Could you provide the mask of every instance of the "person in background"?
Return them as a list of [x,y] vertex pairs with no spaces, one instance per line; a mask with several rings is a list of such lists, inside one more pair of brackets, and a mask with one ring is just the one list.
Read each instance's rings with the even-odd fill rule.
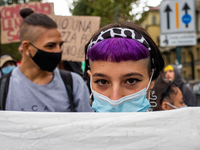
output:
[[183,100],[186,105],[191,106],[196,106],[196,99],[195,95],[190,87],[184,83],[182,79],[180,70],[175,65],[171,64],[169,65],[168,65],[164,68],[164,72],[165,78],[167,78],[169,80],[173,81],[179,88],[182,92],[183,96]]
[[0,65],[1,75],[0,76],[6,74],[7,74],[13,70],[15,67],[16,69],[17,64],[16,66],[16,60],[11,56],[7,54],[3,54],[5,55],[1,55],[0,58]]
[[[62,40],[61,35],[57,28],[57,24],[51,18],[44,14],[38,13],[34,13],[34,11],[29,8],[25,8],[20,10],[20,14],[23,18],[20,28],[20,40],[23,50],[23,55],[21,63],[17,68],[13,70],[10,79],[7,97],[5,101],[5,110],[12,111],[56,112],[94,112],[89,104],[89,92],[87,87],[85,83],[81,77],[77,74],[73,72],[69,73],[72,79],[72,91],[73,99],[74,100],[70,101],[70,95],[67,91],[68,86],[64,86],[66,85],[62,76],[62,72],[66,75],[67,73],[66,71],[62,71],[57,68],[56,69],[57,64],[61,61],[62,51],[62,45],[64,41]],[[74,110],[71,109],[73,105]]]
[[153,88],[154,81],[162,70],[164,66],[164,61],[160,52],[158,48],[154,42],[145,30],[132,22],[126,22],[117,24],[119,23],[110,24],[102,28],[94,34],[90,41],[85,45],[86,61],[85,76],[90,75],[90,84],[93,97],[92,103],[92,107],[94,111],[99,112],[144,112],[148,111],[151,106],[148,100],[149,89]]
[[153,90],[156,96],[156,98],[155,99],[150,101],[150,103],[153,103],[154,105],[155,106],[151,108],[155,111],[164,110],[168,110],[180,108],[187,107],[183,101],[183,95],[181,91],[177,85],[172,81],[165,78],[160,75],[155,81],[154,88],[153,86],[152,92]]

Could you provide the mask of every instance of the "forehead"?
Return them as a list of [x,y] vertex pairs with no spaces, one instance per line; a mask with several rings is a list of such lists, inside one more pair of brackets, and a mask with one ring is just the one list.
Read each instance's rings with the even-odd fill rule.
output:
[[166,71],[170,72],[173,72],[174,70],[174,68],[170,65],[169,65],[164,68],[164,72],[168,72]]
[[178,87],[174,87],[176,88],[176,92],[177,92],[175,96],[174,94],[174,102],[183,102],[183,98],[182,100],[183,96],[181,91]]
[[38,27],[38,30],[36,31],[40,31],[40,33],[36,38],[36,42],[35,40],[36,44],[38,42],[42,43],[40,42],[58,42],[62,41],[61,34],[58,30],[59,29],[47,29],[42,27]]
[[182,101],[182,93],[179,88],[180,87],[174,86],[170,88],[174,89],[172,90],[174,91],[170,93],[170,97],[167,97],[167,99],[169,99],[173,101],[174,102],[178,102]]
[[171,70],[166,70],[165,73],[168,72],[173,73],[175,71]]
[[149,59],[147,58],[148,59],[143,59],[136,61],[132,60],[116,62],[106,61],[98,60],[100,61],[91,61],[90,59],[90,64],[91,72],[92,74],[96,73],[100,73],[105,74],[112,76],[118,76],[129,73],[133,72],[143,74],[145,76],[147,75],[148,77],[148,65]]

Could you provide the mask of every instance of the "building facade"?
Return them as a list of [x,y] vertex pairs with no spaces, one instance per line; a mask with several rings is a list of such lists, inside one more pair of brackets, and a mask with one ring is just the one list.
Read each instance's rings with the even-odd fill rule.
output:
[[[181,64],[182,68],[182,70],[181,68],[183,80],[184,79],[192,84],[193,84],[200,81],[200,0],[196,0],[196,27],[197,39],[197,43],[195,46],[191,46],[171,47],[160,47],[159,36],[160,38],[160,17],[159,6],[155,7],[149,7],[149,9],[147,17],[141,24],[141,26],[147,30],[154,41],[159,47],[162,53],[165,63],[165,65],[172,63],[173,64]],[[177,63],[179,59],[180,63]],[[179,50],[179,53],[176,52]]]

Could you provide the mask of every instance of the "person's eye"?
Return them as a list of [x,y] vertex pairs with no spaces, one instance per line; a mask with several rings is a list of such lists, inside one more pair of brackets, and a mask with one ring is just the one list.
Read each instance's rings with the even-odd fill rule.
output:
[[64,47],[63,46],[64,42],[62,42],[59,44],[60,48]]
[[108,81],[103,79],[101,79],[94,81],[94,82],[101,86],[104,85],[108,84]]
[[55,46],[56,45],[50,44],[45,47],[50,48],[54,48]]
[[125,81],[125,83],[133,85],[134,84],[138,82],[139,80],[140,82],[140,80],[132,78],[128,79]]

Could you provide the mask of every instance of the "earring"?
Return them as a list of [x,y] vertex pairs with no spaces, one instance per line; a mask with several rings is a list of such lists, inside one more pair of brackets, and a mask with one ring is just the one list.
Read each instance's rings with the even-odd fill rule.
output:
[[93,93],[91,93],[89,102],[90,104],[91,107],[94,99],[93,98]]
[[156,99],[157,101],[157,96],[153,94],[155,94],[155,91],[154,90],[151,92],[152,96],[150,94],[150,101],[151,107],[156,107],[157,106]]
[[32,57],[31,53],[29,51],[29,56]]

